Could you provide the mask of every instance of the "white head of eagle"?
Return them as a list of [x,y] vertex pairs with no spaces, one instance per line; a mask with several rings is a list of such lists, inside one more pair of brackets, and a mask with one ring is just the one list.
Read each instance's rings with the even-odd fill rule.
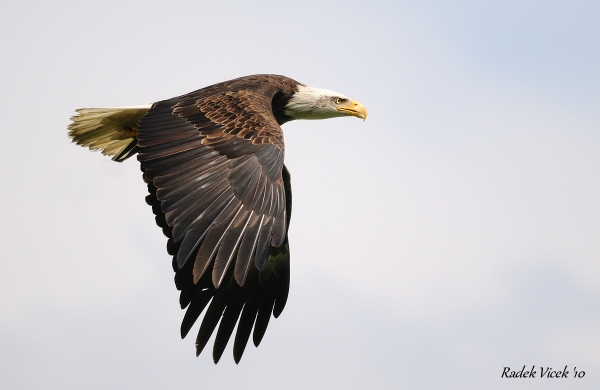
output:
[[284,113],[293,119],[304,119],[313,120],[324,119],[347,116],[354,116],[365,120],[367,116],[367,110],[363,105],[356,101],[352,100],[346,96],[337,92],[303,85],[299,85],[297,90],[286,105],[284,109]]

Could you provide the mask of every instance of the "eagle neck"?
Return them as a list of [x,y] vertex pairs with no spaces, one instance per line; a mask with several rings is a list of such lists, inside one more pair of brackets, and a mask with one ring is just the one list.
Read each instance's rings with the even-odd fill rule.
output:
[[294,119],[285,113],[285,108],[288,103],[292,97],[293,93],[288,93],[280,91],[273,96],[272,101],[272,106],[273,114],[279,125],[281,125],[289,121]]

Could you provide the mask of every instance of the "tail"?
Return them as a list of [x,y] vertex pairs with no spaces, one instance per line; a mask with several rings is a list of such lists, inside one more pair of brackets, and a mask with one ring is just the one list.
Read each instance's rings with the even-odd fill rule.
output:
[[144,106],[99,108],[84,108],[75,110],[78,114],[71,118],[72,122],[68,128],[68,134],[74,143],[88,148],[93,151],[100,150],[104,155],[111,156],[113,161],[121,162],[135,154],[138,150],[137,141],[137,122],[151,109],[150,105]]

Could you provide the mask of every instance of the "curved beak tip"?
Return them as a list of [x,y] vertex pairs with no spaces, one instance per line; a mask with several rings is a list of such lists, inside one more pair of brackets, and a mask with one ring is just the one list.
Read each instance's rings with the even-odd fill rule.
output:
[[364,120],[365,121],[367,117],[367,111],[365,107],[361,104],[355,101],[351,101],[350,104],[347,104],[343,106],[337,108],[338,110],[343,112],[347,115],[349,115],[357,117]]
[[362,119],[363,119],[363,123],[367,118],[367,111],[365,107],[360,104],[355,108],[356,116],[358,117]]

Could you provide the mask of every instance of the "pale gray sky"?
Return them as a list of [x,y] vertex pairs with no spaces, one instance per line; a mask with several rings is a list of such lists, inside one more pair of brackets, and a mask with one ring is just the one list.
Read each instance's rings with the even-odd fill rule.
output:
[[[0,19],[0,98],[2,231],[0,273],[0,381],[6,389],[174,389],[178,388],[343,389],[600,389],[600,4],[592,1],[475,1],[369,2],[348,0],[341,2],[68,1],[5,1]],[[179,95],[216,82],[254,73],[279,73],[316,87],[336,90],[364,103],[370,113],[366,123],[353,118],[285,124],[286,162],[293,176],[294,210],[290,232],[292,267],[290,298],[282,316],[272,321],[260,348],[248,347],[238,367],[233,362],[230,345],[216,367],[209,353],[194,357],[194,336],[179,340],[180,310],[165,240],[144,200],[146,192],[136,160],[119,164],[69,143],[65,129],[75,108],[146,104]],[[524,365],[585,370],[582,379],[500,379],[504,365],[520,369]]]

